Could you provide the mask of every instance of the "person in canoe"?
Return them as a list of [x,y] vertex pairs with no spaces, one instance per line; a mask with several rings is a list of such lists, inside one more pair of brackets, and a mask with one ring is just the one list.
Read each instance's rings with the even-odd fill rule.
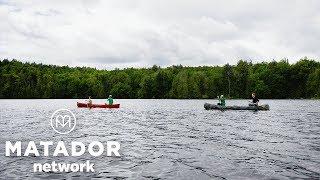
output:
[[253,92],[251,96],[252,98],[252,102],[248,105],[253,106],[258,106],[259,100],[256,95],[257,94]]
[[88,101],[87,105],[90,109],[92,106],[92,101],[91,96],[89,96],[87,101]]
[[107,100],[109,105],[113,105],[113,100],[112,95],[109,95],[108,99]]
[[222,94],[220,97],[218,96],[219,103],[217,104],[224,107],[226,105],[224,96]]

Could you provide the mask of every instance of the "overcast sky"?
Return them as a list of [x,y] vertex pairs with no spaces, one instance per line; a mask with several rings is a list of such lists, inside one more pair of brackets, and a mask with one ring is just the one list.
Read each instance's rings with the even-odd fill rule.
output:
[[48,64],[83,66],[112,69],[116,67],[146,67],[154,65],[167,66],[178,64],[193,66],[206,65],[219,65],[227,63],[235,64],[239,59],[251,60],[255,62],[275,59],[288,58],[292,63],[305,56],[319,60],[320,52],[320,1],[314,0],[232,0],[128,0],[86,0],[80,1],[66,0],[38,1],[30,0],[12,1],[0,0],[0,58],[17,59],[24,61],[40,62]]

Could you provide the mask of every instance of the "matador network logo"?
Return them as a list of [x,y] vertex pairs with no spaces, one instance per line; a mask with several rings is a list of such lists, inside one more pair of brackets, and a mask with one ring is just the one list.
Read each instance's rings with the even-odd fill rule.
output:
[[[54,141],[43,141],[37,142],[33,141],[29,141],[27,147],[22,146],[22,142],[20,141],[13,142],[9,141],[6,141],[5,148],[5,156],[9,157],[12,156],[37,157],[41,156],[46,157],[50,156],[55,157],[59,156],[61,161],[61,157],[78,157],[83,155],[88,152],[91,156],[96,157],[103,155],[106,150],[106,156],[120,156],[119,149],[120,151],[120,143],[116,141],[108,141],[103,143],[98,141],[93,141],[87,145],[85,143],[77,141],[71,141],[70,146],[66,146],[64,141],[52,142]],[[74,172],[95,172],[94,167],[94,163],[91,163],[90,160],[86,160],[86,162],[72,162],[74,163],[58,162],[54,161],[50,162],[42,163],[35,162],[33,165],[33,172]],[[60,134],[67,134],[74,130],[76,123],[76,117],[70,110],[66,109],[58,109],[52,114],[51,119],[51,126],[54,130],[56,132]],[[39,148],[43,150],[38,151]]]
[[52,114],[51,119],[51,126],[54,130],[56,132],[60,134],[67,134],[74,130],[74,129],[76,125],[76,118],[75,116],[70,110],[66,109],[58,109]]

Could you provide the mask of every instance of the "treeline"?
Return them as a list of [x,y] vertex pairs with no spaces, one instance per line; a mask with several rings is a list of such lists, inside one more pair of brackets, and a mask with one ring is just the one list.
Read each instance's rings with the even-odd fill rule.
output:
[[106,98],[110,93],[116,98],[176,98],[181,99],[216,98],[217,95],[223,94],[232,98],[248,98],[252,91],[257,93],[260,98],[320,98],[320,63],[314,60],[304,58],[294,64],[289,64],[287,60],[257,63],[257,64],[241,60],[235,65],[213,66],[193,67],[173,66],[166,68],[161,68],[157,66],[150,68],[142,68],[138,69],[130,68],[110,71],[104,70],[98,70],[93,68],[79,67],[72,68],[65,66],[46,65],[33,63],[23,63],[16,60],[9,61],[5,59],[0,61],[0,98],[86,98],[91,95],[94,98]]

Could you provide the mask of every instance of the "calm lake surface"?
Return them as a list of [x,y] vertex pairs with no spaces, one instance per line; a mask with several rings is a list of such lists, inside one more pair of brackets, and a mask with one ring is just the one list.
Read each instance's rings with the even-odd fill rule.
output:
[[[122,179],[126,178],[133,179],[269,179],[273,178],[280,179],[309,178],[316,179],[320,178],[320,100],[262,100],[261,103],[270,105],[270,111],[206,111],[203,107],[204,102],[216,103],[216,100],[126,100],[122,99],[114,101],[121,104],[120,109],[80,109],[76,107],[76,102],[85,100],[0,100],[0,161],[0,178],[7,179],[62,179],[66,178],[85,179],[102,179],[113,178]],[[86,143],[97,141],[105,143],[112,140],[121,142],[120,157],[109,157],[105,155],[94,157],[87,153],[80,157],[5,157],[5,141],[22,141],[24,145],[30,141],[52,141],[56,142],[61,141],[68,143],[72,141],[80,141]],[[33,164],[49,162],[84,162],[88,160],[95,165],[95,173],[33,173]],[[61,108],[65,108],[71,110],[77,118],[77,125],[73,131],[66,135],[61,135],[52,130],[50,124],[50,117],[54,111]],[[228,100],[227,105],[248,105],[248,100]],[[101,103],[105,100],[94,100],[94,103]],[[41,155],[43,152],[41,146],[38,146]]]

